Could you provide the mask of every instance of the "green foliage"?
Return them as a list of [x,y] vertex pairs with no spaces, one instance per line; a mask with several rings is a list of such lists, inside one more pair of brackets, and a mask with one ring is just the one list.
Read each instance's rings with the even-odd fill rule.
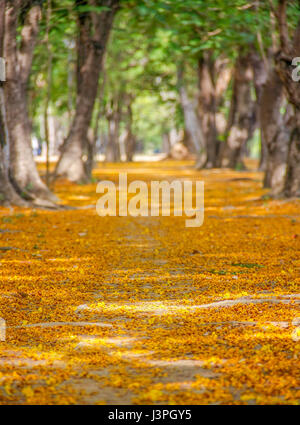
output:
[[[100,126],[102,133],[107,131],[106,113],[108,105],[117,100],[121,101],[123,114],[121,129],[126,125],[126,96],[130,96],[132,102],[133,118],[133,128],[137,138],[143,142],[146,148],[160,146],[163,134],[173,128],[180,128],[184,125],[179,100],[177,82],[177,65],[183,62],[185,66],[185,80],[190,97],[196,99],[197,95],[197,62],[207,49],[215,60],[222,54],[234,62],[238,51],[256,48],[266,53],[271,44],[272,25],[270,19],[270,6],[267,0],[252,2],[240,0],[122,0],[120,10],[115,21],[106,55],[105,72],[100,81],[104,88],[101,98],[97,100],[93,123],[93,127],[100,114]],[[68,128],[76,100],[76,48],[77,30],[76,21],[78,13],[102,12],[107,7],[83,4],[78,5],[74,0],[53,0],[50,27],[50,39],[52,59],[51,113],[60,119],[63,127]],[[47,89],[48,55],[45,43],[46,20],[44,15],[41,26],[39,42],[36,48],[29,95],[31,112],[33,118],[35,131],[38,135]],[[289,24],[291,31],[298,21],[299,11],[296,2],[290,1],[288,11]],[[231,92],[230,85],[222,106],[222,113],[227,117]],[[259,142],[255,139],[255,152]],[[258,44],[258,34],[263,44]],[[220,135],[222,141],[226,135]]]

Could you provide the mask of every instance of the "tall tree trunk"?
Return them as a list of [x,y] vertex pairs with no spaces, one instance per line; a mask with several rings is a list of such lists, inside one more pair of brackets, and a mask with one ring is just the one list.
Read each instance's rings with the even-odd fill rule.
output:
[[86,153],[87,157],[85,165],[85,169],[88,179],[91,180],[92,176],[92,172],[94,167],[95,157],[96,145],[97,137],[92,128],[91,130],[91,127],[88,131],[87,144],[86,149]]
[[293,126],[290,136],[288,151],[287,169],[283,192],[283,196],[290,197],[300,196],[300,86],[298,81],[294,81],[292,77],[294,69],[293,62],[293,58],[300,56],[300,19],[299,21],[292,40],[290,39],[288,26],[286,9],[288,4],[287,0],[279,0],[276,12],[276,17],[279,29],[280,41],[280,51],[275,55],[276,65],[276,69],[286,91],[288,100],[293,107],[294,111]]
[[249,56],[240,55],[237,60],[235,67],[234,74],[233,90],[228,128],[228,136],[222,150],[222,166],[224,167],[235,168],[238,163],[243,145],[247,142],[251,135],[253,128],[253,107],[254,103],[251,97],[251,82],[253,78],[253,73],[250,64]]
[[214,62],[209,52],[204,52],[202,57],[198,60],[198,73],[199,95],[198,110],[202,125],[202,128],[206,145],[206,152],[207,154],[206,163],[204,164],[205,168],[212,168],[216,166],[218,147],[219,144],[216,125],[216,97],[214,81]]
[[108,110],[106,115],[108,124],[108,143],[106,147],[106,151],[105,160],[108,162],[119,162],[121,157],[120,151],[119,134],[121,111],[120,98],[118,100],[112,103]]
[[[22,199],[18,196],[9,179],[9,154],[8,150],[9,144],[9,138],[7,130],[6,119],[5,103],[4,99],[3,82],[0,81],[0,204],[7,204],[11,203],[16,204],[23,204]],[[0,0],[0,26],[1,24],[1,14],[4,1]],[[0,47],[0,58],[2,53]],[[0,44],[1,42],[1,33],[0,35]]]
[[183,67],[179,65],[177,74],[178,82],[178,86],[181,106],[183,111],[184,118],[185,124],[185,128],[187,135],[193,143],[197,157],[196,165],[195,165],[197,169],[202,168],[207,161],[207,155],[205,151],[205,140],[202,129],[200,120],[196,112],[195,108],[195,104],[189,98],[186,88],[184,84],[183,75]]
[[[84,149],[88,142],[88,130],[90,125],[96,97],[100,72],[102,71],[104,55],[114,17],[119,5],[119,0],[87,0],[87,4],[91,6],[100,6],[106,8],[100,13],[92,11],[78,12],[78,22],[79,34],[77,44],[77,91],[76,110],[69,134],[64,143],[61,150],[61,155],[56,167],[55,174],[56,177],[65,177],[74,182],[86,182],[88,179],[83,158]],[[82,5],[82,0],[76,0],[76,5]]]
[[256,98],[255,109],[255,117],[256,123],[261,130],[260,134],[261,146],[260,152],[259,171],[266,171],[267,165],[267,154],[268,156],[267,142],[265,138],[265,133],[262,129],[261,118],[261,108],[262,94],[272,65],[271,62],[265,55],[262,50],[263,57],[263,61],[261,55],[257,51],[253,51],[250,56],[250,59],[252,64],[254,80],[254,86]]
[[289,142],[288,156],[287,165],[286,177],[284,186],[283,191],[283,195],[287,197],[300,197],[300,109],[296,109],[294,119],[294,123]]
[[225,94],[227,90],[232,79],[232,74],[233,68],[229,64],[230,62],[228,58],[221,57],[215,60],[214,67],[215,93],[216,115],[215,119],[216,123],[217,137],[218,135],[217,157],[216,166],[219,167],[220,165],[220,155],[222,143],[220,139],[224,139],[227,126],[227,121],[224,113],[222,112],[221,107],[224,106],[225,100]]
[[133,133],[128,129],[126,131],[126,135],[124,143],[125,145],[126,161],[128,162],[132,162],[135,151],[136,143],[136,139]]
[[[26,205],[25,201],[20,198],[11,184],[9,178],[9,139],[6,122],[6,112],[5,107],[4,92],[3,88],[4,82],[0,80],[0,204],[7,204]],[[0,0],[0,57],[4,56],[3,55],[4,27],[6,0]]]
[[19,206],[26,206],[27,204],[17,193],[11,183],[9,178],[9,174],[7,152],[7,144],[8,142],[7,133],[5,130],[6,125],[5,122],[5,116],[3,113],[3,108],[4,104],[3,101],[4,97],[2,92],[3,90],[0,82],[0,124],[1,128],[0,133],[0,205],[9,205],[11,204]]
[[170,157],[171,149],[170,134],[168,133],[164,133],[162,137],[162,154],[163,152],[166,156],[166,158],[168,158]]
[[50,24],[52,11],[52,7],[51,0],[47,0],[46,28],[46,33],[45,40],[47,51],[48,60],[47,67],[47,89],[45,98],[44,115],[44,131],[46,146],[46,183],[49,188],[50,168],[50,146],[49,123],[49,106],[51,98],[52,82],[52,70],[53,64],[52,51],[49,38],[50,32]]
[[[9,205],[11,204],[19,206],[26,206],[27,204],[17,193],[9,180],[8,167],[7,159],[5,153],[4,145],[1,145],[6,142],[2,138],[3,135],[1,131],[0,138],[0,196],[0,205]],[[1,121],[0,124],[3,125],[2,116],[0,118]]]
[[221,146],[221,142],[219,136],[224,134],[226,129],[226,119],[220,110],[224,100],[224,95],[227,89],[232,76],[232,71],[228,64],[228,59],[221,56],[215,60],[211,52],[204,52],[203,56],[198,62],[198,84],[199,88],[198,105],[198,113],[201,120],[206,146],[207,158],[206,163],[202,166],[209,168],[220,166],[220,160],[219,155]]
[[260,108],[260,114],[261,132],[267,148],[267,157],[265,177],[263,186],[271,188],[272,195],[278,196],[283,190],[286,171],[288,144],[290,134],[286,117],[281,114],[281,109],[283,105],[284,98],[283,93],[283,85],[275,69],[270,69],[268,78],[263,88],[261,97]]
[[105,109],[103,105],[103,99],[106,82],[106,74],[104,68],[103,72],[103,76],[101,84],[99,88],[98,98],[96,103],[97,107],[95,113],[95,117],[94,124],[93,128],[89,128],[88,135],[87,155],[87,159],[85,164],[85,168],[87,176],[89,180],[92,178],[92,172],[94,167],[97,141],[99,137],[99,126],[102,114],[104,116]]
[[8,0],[5,17],[5,31],[4,52],[7,62],[7,81],[5,85],[5,95],[8,131],[10,142],[10,176],[15,187],[19,193],[38,204],[52,206],[57,199],[42,181],[37,170],[32,151],[31,142],[31,127],[28,114],[27,97],[27,87],[32,63],[33,53],[38,34],[39,24],[41,17],[41,6],[33,2],[26,3],[27,9],[23,7],[22,12],[26,12],[25,21],[21,33],[21,40],[20,47],[17,46],[17,28],[23,2],[19,0],[14,1]]
[[[268,154],[267,142],[261,131],[260,136],[260,156],[259,160],[258,171],[266,172],[267,168]],[[261,129],[261,125],[260,123],[260,127]]]
[[[185,128],[182,131],[181,138],[180,135],[178,136],[176,141],[174,144],[174,145],[177,143],[181,143],[187,148],[188,152],[194,155],[195,155],[197,154],[197,150],[194,144],[189,131]],[[202,166],[203,164],[204,166],[204,161],[206,160],[206,156],[204,152],[203,155],[199,157],[201,158],[202,156],[203,160],[199,160],[196,162],[199,162],[199,169],[201,165],[200,163],[203,162]],[[171,148],[172,150],[173,145],[171,142]]]
[[125,150],[126,158],[127,162],[132,162],[135,151],[136,143],[136,139],[134,135],[132,130],[133,118],[132,105],[133,99],[131,95],[127,95],[125,99],[126,107],[127,105],[126,122],[126,135],[124,141]]

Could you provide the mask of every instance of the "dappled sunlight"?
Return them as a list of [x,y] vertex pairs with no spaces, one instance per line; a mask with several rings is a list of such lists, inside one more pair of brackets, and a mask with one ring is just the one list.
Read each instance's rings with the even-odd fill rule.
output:
[[140,409],[112,409],[106,419],[128,422],[193,421],[194,409],[163,409],[163,405],[235,405],[300,404],[300,84],[300,2],[284,0],[273,1],[157,0],[0,0],[0,405],[159,405],[150,416]]
[[56,212],[1,209],[0,214],[1,230],[0,271],[0,316],[6,319],[6,342],[0,342],[0,403],[25,404],[121,403],[237,404],[296,403],[300,396],[298,383],[299,343],[299,247],[300,240],[299,201],[266,200],[262,198],[261,173],[245,173],[251,180],[235,181],[239,174],[232,171],[215,170],[194,173],[189,162],[165,162],[146,164],[106,164],[95,171],[96,178],[117,180],[119,170],[128,170],[129,180],[138,178],[149,183],[154,172],[158,178],[205,178],[205,222],[201,228],[187,229],[183,217],[99,217],[94,208],[83,208],[97,201],[96,182],[85,187],[59,181],[56,185],[57,192],[64,202],[81,208]]

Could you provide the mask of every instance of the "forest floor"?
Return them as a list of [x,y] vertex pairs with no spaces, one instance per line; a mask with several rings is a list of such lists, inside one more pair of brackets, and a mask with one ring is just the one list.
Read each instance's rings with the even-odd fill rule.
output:
[[52,211],[0,208],[0,316],[6,320],[6,342],[0,342],[0,404],[292,404],[300,404],[300,371],[299,364],[300,332],[300,254],[300,201],[269,200],[262,188],[262,173],[213,170],[194,172],[191,163],[165,161],[157,163],[110,165],[100,165],[95,172],[96,179],[118,181],[118,171],[128,171],[130,180],[189,178],[205,181],[205,217],[203,227],[185,228],[185,217],[98,217],[94,206],[99,197],[96,193],[96,183],[84,186],[58,182],[55,191],[65,204],[82,207],[74,210]]

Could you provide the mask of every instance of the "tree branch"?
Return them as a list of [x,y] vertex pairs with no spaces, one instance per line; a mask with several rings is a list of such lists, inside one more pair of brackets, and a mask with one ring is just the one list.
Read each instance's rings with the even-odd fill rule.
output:
[[276,16],[278,23],[279,31],[280,43],[282,48],[285,53],[289,52],[291,47],[290,42],[290,40],[288,32],[288,28],[286,12],[287,4],[287,0],[279,0],[278,5],[278,9],[276,15]]

